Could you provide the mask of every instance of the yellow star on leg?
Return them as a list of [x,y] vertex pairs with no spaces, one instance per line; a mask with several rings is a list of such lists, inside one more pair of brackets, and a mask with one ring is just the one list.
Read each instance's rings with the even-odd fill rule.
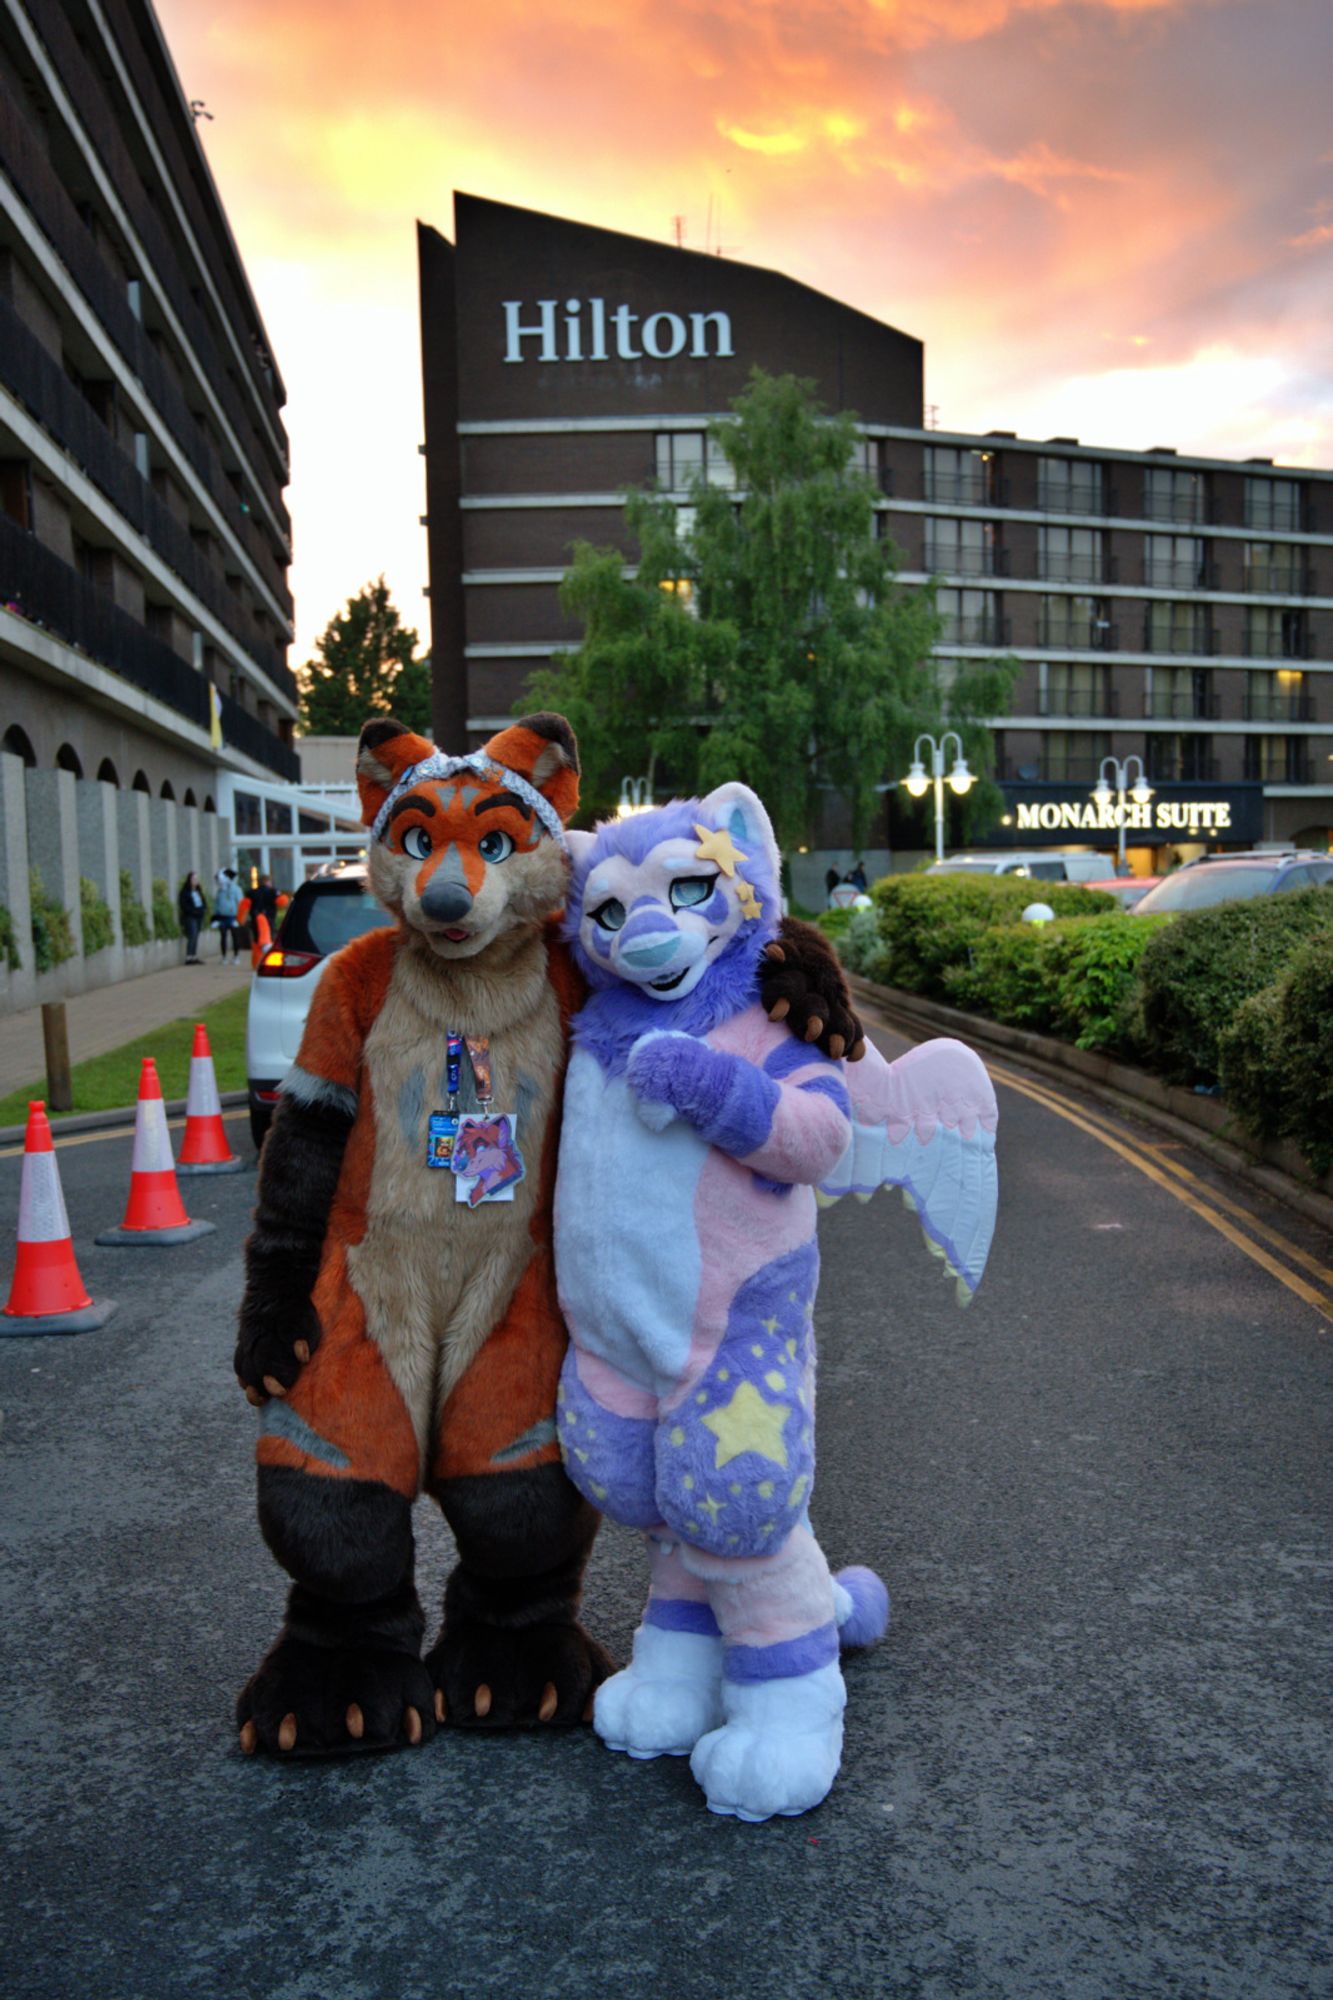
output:
[[708,1513],[712,1525],[716,1527],[718,1517],[725,1508],[725,1504],[712,1497],[703,1499],[699,1503],[699,1511]]
[[719,1470],[734,1458],[749,1450],[785,1468],[789,1465],[782,1432],[791,1410],[787,1404],[769,1404],[751,1382],[741,1382],[729,1403],[714,1410],[701,1421],[716,1437],[715,1469]]
[[700,838],[700,843],[694,852],[698,860],[712,860],[729,879],[735,876],[737,862],[748,859],[745,853],[736,848],[725,828],[711,831],[701,824],[695,823],[694,830]]

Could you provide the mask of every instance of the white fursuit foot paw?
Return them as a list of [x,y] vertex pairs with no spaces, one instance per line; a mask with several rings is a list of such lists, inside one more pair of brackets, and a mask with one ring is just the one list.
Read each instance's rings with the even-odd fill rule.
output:
[[775,1815],[797,1815],[817,1806],[829,1792],[840,1765],[846,1695],[840,1669],[832,1663],[806,1675],[757,1683],[723,1683],[724,1726],[697,1741],[691,1757],[691,1772],[704,1790],[709,1810],[756,1823]]
[[645,1623],[636,1631],[631,1665],[607,1679],[596,1691],[593,1729],[607,1746],[641,1760],[666,1755],[688,1755],[701,1736],[722,1722],[722,1640],[718,1637],[669,1630]]

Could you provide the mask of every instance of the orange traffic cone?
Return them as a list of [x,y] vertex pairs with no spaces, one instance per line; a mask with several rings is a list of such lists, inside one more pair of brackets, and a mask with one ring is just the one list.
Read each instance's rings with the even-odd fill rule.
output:
[[0,1334],[23,1336],[50,1333],[73,1333],[95,1329],[106,1323],[116,1309],[111,1301],[94,1301],[86,1291],[76,1263],[49,1122],[42,1100],[29,1103],[20,1194],[17,1258],[9,1299],[0,1318]]
[[254,933],[251,949],[252,968],[257,967],[264,955],[270,947],[272,942],[271,926],[266,915],[261,912],[255,920]]
[[244,1161],[231,1153],[223,1124],[220,1101],[206,1029],[201,1023],[196,1025],[190,1068],[186,1124],[182,1149],[176,1168],[178,1174],[220,1174],[240,1171]]
[[96,1236],[98,1245],[165,1245],[187,1242],[215,1231],[215,1223],[189,1219],[178,1191],[164,1101],[153,1058],[143,1058],[136,1116],[130,1196],[123,1224]]

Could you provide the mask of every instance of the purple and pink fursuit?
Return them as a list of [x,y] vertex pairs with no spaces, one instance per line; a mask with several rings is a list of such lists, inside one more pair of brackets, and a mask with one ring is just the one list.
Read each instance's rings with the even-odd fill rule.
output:
[[806,1811],[824,1799],[839,1769],[845,1696],[839,1650],[875,1641],[888,1623],[885,1585],[866,1568],[832,1574],[808,1520],[815,1459],[813,1310],[818,1278],[817,1200],[899,1184],[967,1301],[982,1273],[995,1217],[995,1097],[982,1063],[960,1043],[937,1040],[888,1065],[873,1048],[854,1066],[832,1060],[770,1023],[758,1001],[756,962],[779,923],[779,856],[765,809],[748,788],[736,784],[576,836],[566,932],[593,991],[575,1022],[556,1186],[556,1255],[560,1300],[571,1334],[557,1414],[567,1472],[596,1507],[646,1535],[651,1591],[629,1665],[598,1689],[593,1722],[603,1742],[636,1758],[686,1754],[712,1811],[754,1821]]

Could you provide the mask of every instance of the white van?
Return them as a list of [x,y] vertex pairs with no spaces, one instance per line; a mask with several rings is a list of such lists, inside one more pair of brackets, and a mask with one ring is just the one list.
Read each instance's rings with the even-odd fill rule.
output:
[[1104,879],[1115,870],[1104,855],[1093,852],[1078,852],[1046,849],[1027,852],[1010,850],[990,853],[960,853],[933,864],[924,872],[931,874],[971,872],[1048,881],[1090,882]]

